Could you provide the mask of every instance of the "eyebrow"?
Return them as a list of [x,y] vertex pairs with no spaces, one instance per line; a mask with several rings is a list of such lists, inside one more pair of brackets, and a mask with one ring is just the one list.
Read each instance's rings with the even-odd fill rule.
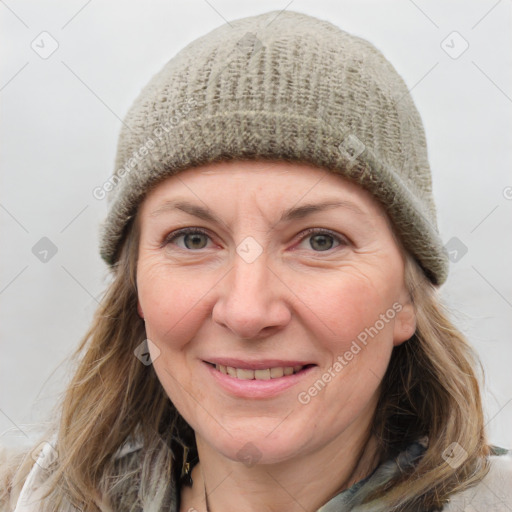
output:
[[[278,223],[287,222],[294,220],[301,219],[315,213],[330,209],[339,208],[349,209],[360,216],[366,219],[366,214],[353,202],[342,200],[330,200],[319,203],[308,203],[301,206],[289,208],[282,213]],[[150,214],[153,217],[169,211],[179,210],[204,220],[220,224],[224,224],[222,220],[209,209],[189,202],[185,200],[176,199],[178,200],[168,200]]]

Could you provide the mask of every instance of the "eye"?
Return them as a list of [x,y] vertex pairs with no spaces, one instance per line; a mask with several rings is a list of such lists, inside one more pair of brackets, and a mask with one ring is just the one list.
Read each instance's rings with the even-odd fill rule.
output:
[[175,242],[179,239],[182,239],[183,244],[176,243],[179,248],[186,250],[197,250],[206,248],[207,241],[210,237],[207,232],[199,228],[184,228],[170,234],[165,240],[163,244],[164,246]]
[[317,228],[311,228],[302,233],[301,243],[303,243],[307,240],[309,240],[309,247],[304,247],[307,249],[312,249],[316,252],[325,252],[335,247],[342,245],[348,245],[345,239],[328,230]]
[[[200,228],[183,228],[167,236],[162,245],[163,246],[173,243],[181,249],[190,251],[199,250],[207,248],[208,239],[212,240],[207,231]],[[335,247],[342,245],[348,245],[347,241],[343,238],[331,231],[319,228],[310,228],[301,234],[301,243],[305,243],[309,239],[309,247],[301,247],[304,249],[312,249],[316,252],[325,252]],[[181,243],[175,242],[181,239]]]

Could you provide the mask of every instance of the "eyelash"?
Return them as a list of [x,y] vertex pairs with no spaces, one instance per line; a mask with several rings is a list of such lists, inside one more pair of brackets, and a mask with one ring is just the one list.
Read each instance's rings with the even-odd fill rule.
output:
[[[338,242],[340,246],[344,245],[348,245],[348,240],[329,230],[322,228],[308,228],[301,233],[300,242],[312,235],[327,235],[333,238]],[[207,231],[201,228],[183,228],[168,235],[163,242],[162,247],[166,246],[182,236],[189,234],[202,234],[211,239],[211,237]],[[335,247],[324,251],[313,251],[319,253],[328,252],[337,247]],[[185,251],[192,252],[198,252],[193,250],[178,248]]]

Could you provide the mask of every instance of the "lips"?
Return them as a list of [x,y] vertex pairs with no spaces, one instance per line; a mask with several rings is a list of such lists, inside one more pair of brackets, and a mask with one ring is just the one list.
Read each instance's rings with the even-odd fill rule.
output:
[[212,379],[211,385],[218,386],[231,396],[244,399],[270,399],[279,395],[287,390],[300,385],[304,386],[305,380],[319,365],[303,360],[282,360],[274,359],[246,360],[231,358],[211,358],[201,360]]
[[267,360],[251,361],[229,358],[218,359],[203,360],[204,366],[212,379],[211,385],[218,386],[231,396],[244,399],[270,399],[279,395],[287,390],[297,386],[303,387],[305,380],[318,366],[309,362],[301,361]]

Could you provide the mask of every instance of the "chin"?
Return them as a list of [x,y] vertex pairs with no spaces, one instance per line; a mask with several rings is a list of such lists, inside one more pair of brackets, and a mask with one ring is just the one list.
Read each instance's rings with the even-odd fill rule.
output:
[[264,438],[258,439],[241,438],[231,442],[226,446],[218,447],[219,451],[226,457],[235,462],[239,462],[247,466],[274,464],[284,462],[297,456],[297,448],[301,444],[292,443],[288,440],[287,444],[282,444],[282,442],[269,441]]
[[[280,420],[273,419],[271,428],[267,425],[261,425],[258,433],[258,427],[253,420],[250,426],[240,426],[236,428],[218,429],[221,431],[210,432],[203,438],[216,452],[233,461],[242,463],[247,466],[252,466],[256,464],[275,464],[292,459],[309,444],[309,440],[303,435],[309,431],[304,429],[299,437],[293,435],[291,428],[282,429],[276,428]],[[227,431],[233,434],[231,436]]]

